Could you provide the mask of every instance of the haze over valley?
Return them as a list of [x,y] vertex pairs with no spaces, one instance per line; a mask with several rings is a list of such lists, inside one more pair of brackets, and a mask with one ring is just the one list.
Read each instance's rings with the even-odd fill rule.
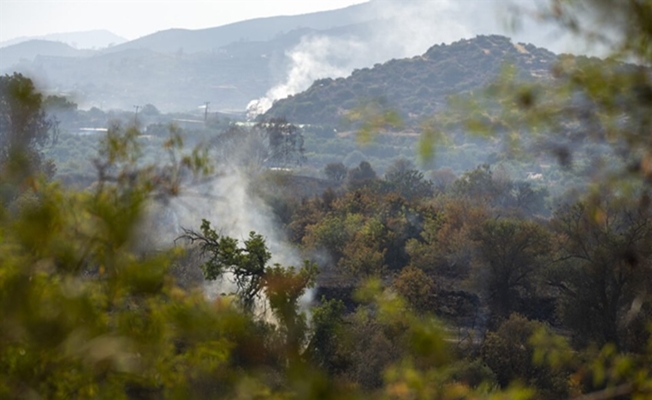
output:
[[[130,109],[133,104],[154,104],[162,111],[188,111],[208,101],[216,111],[266,111],[274,101],[305,90],[317,79],[347,77],[354,69],[368,67],[396,58],[412,57],[422,54],[434,44],[447,43],[481,34],[506,33],[503,2],[472,2],[468,4],[445,2],[375,0],[341,9],[294,16],[260,18],[200,30],[172,29],[157,32],[123,43],[117,36],[110,46],[102,46],[109,38],[90,46],[74,45],[103,32],[80,32],[66,40],[64,35],[45,37],[0,47],[0,72],[18,71],[34,78],[42,89],[50,93],[66,94],[85,109],[93,107]],[[515,33],[514,42],[525,41],[542,47],[563,50],[566,43],[548,30],[542,28]]]

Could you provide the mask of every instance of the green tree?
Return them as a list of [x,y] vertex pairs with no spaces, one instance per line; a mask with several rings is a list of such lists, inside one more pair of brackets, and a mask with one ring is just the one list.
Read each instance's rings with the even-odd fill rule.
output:
[[351,240],[346,243],[342,251],[343,255],[338,264],[339,269],[345,276],[355,277],[359,279],[371,276],[379,276],[383,274],[387,267],[385,263],[386,248],[383,245],[384,242],[383,237],[386,233],[384,226],[377,219],[368,219],[363,225],[359,227],[359,231],[351,235]]
[[230,125],[210,141],[213,150],[218,162],[231,166],[243,167],[249,171],[257,171],[263,168],[269,158],[270,151],[266,141],[264,132],[256,129],[249,129],[235,125]]
[[151,116],[156,116],[160,115],[160,111],[153,105],[151,104],[148,104],[144,105],[141,111],[142,116],[143,115],[153,117]]
[[573,330],[576,343],[585,344],[596,342],[602,345],[609,343],[615,344],[619,349],[642,352],[649,336],[645,326],[652,316],[652,304],[647,294],[652,290],[652,216],[649,209],[602,199],[597,204],[586,201],[562,207],[556,211],[552,222],[559,248],[559,261],[548,277],[548,283],[560,291],[559,312],[564,324]]
[[284,118],[270,118],[272,119],[261,121],[253,129],[264,133],[269,149],[269,158],[266,160],[269,166],[276,166],[285,167],[293,165],[301,165],[305,160],[304,138],[300,128],[295,125],[290,123]]
[[291,362],[298,362],[305,342],[308,328],[305,314],[300,312],[298,301],[308,288],[313,287],[318,270],[316,264],[305,261],[303,267],[297,270],[294,266],[284,267],[277,264],[272,267],[267,268],[265,275],[265,293],[271,309],[278,320],[286,340],[286,351]]
[[494,372],[500,385],[505,387],[516,381],[522,381],[537,388],[540,398],[547,398],[551,399],[567,397],[570,391],[569,382],[569,371],[565,369],[556,370],[548,366],[537,365],[534,361],[534,354],[536,350],[530,339],[539,331],[544,331],[548,329],[541,323],[529,320],[517,314],[513,314],[502,323],[495,332],[490,332],[482,345],[481,352],[482,358]]
[[440,170],[432,171],[429,175],[430,179],[433,183],[435,190],[442,193],[446,191],[452,184],[457,178],[454,172],[449,168],[439,169]]
[[207,280],[214,280],[221,277],[226,273],[232,274],[237,288],[236,294],[241,302],[245,310],[252,312],[257,300],[261,300],[261,295],[264,289],[265,277],[268,262],[271,256],[261,235],[251,232],[248,238],[243,243],[245,247],[239,247],[238,240],[227,236],[221,236],[210,226],[210,222],[202,219],[201,231],[186,230],[181,238],[198,245],[201,253],[208,260],[201,266]]
[[410,239],[406,244],[406,250],[410,258],[410,264],[420,269],[460,282],[468,278],[470,273],[476,249],[472,234],[478,227],[483,225],[489,216],[486,209],[475,205],[466,199],[452,198],[446,198],[437,210],[425,216],[420,238]]
[[68,111],[70,112],[78,110],[78,105],[64,96],[50,95],[44,99],[43,104],[43,108],[49,111]]
[[115,134],[102,143],[98,163],[106,173],[98,184],[83,192],[61,189],[58,184],[38,181],[28,189],[31,199],[18,205],[10,212],[3,206],[0,213],[0,316],[3,328],[0,337],[0,398],[88,398],[201,397],[220,389],[222,393],[232,391],[238,378],[230,374],[231,350],[241,349],[246,340],[241,331],[248,324],[246,316],[223,301],[212,305],[199,293],[187,293],[175,286],[169,274],[169,266],[176,256],[176,250],[159,251],[149,254],[137,251],[137,227],[143,216],[145,205],[157,191],[156,183],[166,178],[151,168],[133,169],[133,148],[128,135]]
[[[352,237],[351,232],[344,219],[336,215],[326,215],[325,217],[313,224],[306,226],[305,230],[305,234],[301,241],[309,248],[315,250],[326,250],[336,265],[343,255],[343,251],[346,244]],[[356,224],[355,226],[360,223],[361,219],[359,215],[351,215],[346,219]]]
[[392,285],[399,294],[416,310],[422,311],[427,309],[432,306],[432,297],[434,286],[434,281],[421,270],[413,266],[408,266],[400,271],[400,273],[396,276]]
[[550,248],[550,236],[546,229],[535,222],[511,219],[492,219],[485,222],[472,234],[478,245],[478,256],[482,270],[478,275],[481,285],[486,292],[494,321],[500,321],[519,309],[524,298],[533,294],[535,286],[534,281],[535,275],[541,274],[546,262],[545,257]]
[[200,233],[187,229],[181,238],[198,245],[200,252],[206,259],[202,269],[207,280],[215,280],[232,274],[236,288],[235,294],[246,312],[251,313],[268,305],[279,324],[279,328],[284,339],[284,356],[294,365],[299,362],[302,349],[306,339],[307,325],[305,316],[299,309],[298,301],[307,289],[313,286],[318,271],[316,265],[307,261],[298,270],[293,266],[268,265],[271,255],[262,236],[251,232],[248,239],[243,241],[244,246],[240,247],[237,239],[219,235],[210,225],[209,221],[203,220]]
[[425,179],[423,173],[415,169],[413,165],[408,161],[404,159],[399,159],[389,167],[385,175],[385,180],[389,186],[388,190],[396,192],[407,199],[411,200],[427,198],[434,193],[434,186],[432,182]]
[[0,76],[0,159],[4,163],[14,155],[20,153],[28,157],[35,157],[39,148],[48,142],[48,134],[51,124],[47,119],[43,107],[43,96],[38,92],[30,79],[18,73]]
[[503,197],[507,195],[509,191],[505,182],[494,179],[493,172],[488,164],[483,164],[475,169],[464,174],[453,184],[453,192],[458,196],[464,196],[474,201],[492,205],[501,205]]
[[348,364],[347,356],[341,353],[342,343],[346,341],[346,332],[344,324],[344,319],[345,307],[342,301],[335,299],[327,300],[322,297],[321,304],[312,309],[312,336],[306,350],[307,356],[318,366],[323,369],[332,376],[335,376],[343,373]]
[[365,161],[361,161],[358,166],[349,170],[347,176],[347,183],[349,188],[353,189],[372,185],[377,182],[377,175],[375,171],[371,166],[369,162]]
[[60,130],[60,123],[71,123],[76,120],[77,116],[78,105],[63,96],[51,95],[44,98],[42,106],[46,113],[51,124],[51,129],[50,133],[53,144],[59,141]]
[[548,195],[548,189],[535,187],[530,182],[522,181],[514,181],[506,176],[497,176],[488,164],[484,164],[471,171],[467,172],[452,184],[452,191],[455,195],[467,197],[475,202],[496,208],[527,215],[544,215],[549,214],[545,208],[545,199]]
[[0,172],[4,177],[5,182],[12,182],[10,186],[4,185],[1,189],[3,203],[12,200],[19,194],[18,189],[26,178],[38,172],[44,172],[51,177],[54,173],[54,167],[52,163],[44,163],[40,152],[41,148],[54,138],[49,135],[52,123],[47,117],[43,108],[43,97],[36,89],[32,80],[18,73],[11,75],[0,76]]
[[346,178],[348,170],[344,165],[345,164],[341,163],[330,163],[325,166],[324,172],[327,178],[335,182],[342,182]]

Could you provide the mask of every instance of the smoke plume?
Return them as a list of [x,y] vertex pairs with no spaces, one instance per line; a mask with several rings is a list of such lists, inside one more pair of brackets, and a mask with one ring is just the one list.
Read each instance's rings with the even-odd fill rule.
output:
[[[283,229],[279,226],[270,207],[250,190],[250,177],[234,166],[219,165],[220,174],[200,184],[188,184],[183,188],[179,196],[168,198],[163,202],[157,202],[148,210],[147,217],[139,235],[149,241],[144,245],[150,249],[165,249],[173,245],[184,233],[186,229],[198,231],[203,219],[209,221],[218,234],[235,238],[241,242],[249,237],[249,233],[253,231],[263,236],[272,256],[270,263],[298,267],[303,266],[303,259],[296,249],[286,240]],[[230,294],[235,292],[235,287],[228,273],[222,279],[215,281],[204,281],[203,285],[206,295],[210,298],[214,298],[222,293]],[[312,293],[307,293],[300,301],[306,305],[311,301]],[[199,265],[191,265],[195,278]]]
[[[395,58],[403,58],[421,55],[433,45],[442,43],[447,44],[458,40],[471,38],[481,34],[498,34],[511,36],[515,42],[525,42],[548,48],[557,52],[566,52],[571,46],[577,50],[577,41],[559,35],[552,26],[536,22],[533,16],[542,4],[541,0],[454,1],[450,0],[372,0],[360,11],[359,20],[366,21],[365,28],[356,34],[342,35],[312,33],[303,37],[299,44],[285,54],[290,63],[284,80],[273,87],[261,98],[251,101],[247,108],[249,118],[264,113],[278,100],[308,89],[315,80],[326,78],[336,78],[348,76],[356,68],[370,67],[377,63],[382,63]],[[515,29],[527,23],[528,29]]]
[[324,78],[337,78],[349,75],[354,69],[367,67],[395,58],[410,57],[424,53],[433,44],[441,42],[451,42],[470,35],[471,31],[451,17],[457,8],[452,1],[389,1],[371,1],[365,15],[359,18],[369,21],[358,33],[339,36],[332,35],[310,34],[303,37],[299,44],[285,54],[289,60],[289,66],[284,80],[270,89],[264,96],[249,103],[247,109],[250,117],[263,113],[269,109],[275,101],[305,90],[316,80]]

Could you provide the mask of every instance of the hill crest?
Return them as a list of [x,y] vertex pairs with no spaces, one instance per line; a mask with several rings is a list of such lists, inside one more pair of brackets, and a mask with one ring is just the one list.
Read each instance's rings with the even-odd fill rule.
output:
[[384,99],[407,120],[415,120],[432,114],[444,105],[449,95],[463,93],[482,88],[496,79],[506,63],[514,64],[519,72],[519,77],[526,79],[544,79],[549,76],[549,71],[557,56],[548,50],[522,43],[513,43],[509,38],[498,35],[484,35],[447,44],[441,44],[430,47],[423,55],[402,59],[394,59],[372,67],[355,70],[351,75],[345,78],[317,80],[305,91],[276,102],[265,115],[269,117],[283,116],[296,123],[328,124],[337,125],[345,114],[365,100]]

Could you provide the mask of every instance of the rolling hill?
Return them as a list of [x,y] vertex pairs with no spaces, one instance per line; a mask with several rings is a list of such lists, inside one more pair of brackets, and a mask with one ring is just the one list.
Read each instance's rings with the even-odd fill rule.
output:
[[0,71],[8,72],[12,67],[20,63],[32,63],[38,57],[58,57],[81,58],[93,54],[92,50],[82,50],[76,49],[65,43],[46,40],[31,40],[0,48]]
[[346,112],[366,101],[382,99],[409,121],[430,115],[445,104],[447,96],[467,92],[484,87],[496,78],[506,63],[514,64],[523,78],[542,78],[548,76],[551,65],[557,58],[552,52],[529,44],[513,43],[508,37],[491,35],[455,42],[449,45],[434,45],[423,55],[405,59],[393,60],[367,68],[356,70],[347,78],[318,80],[306,91],[275,102],[272,108],[266,113],[267,117],[285,117],[296,123],[326,124],[335,125],[341,121]]
[[145,49],[165,53],[175,53],[181,50],[185,53],[210,52],[232,43],[239,43],[269,41],[290,31],[305,28],[316,30],[324,30],[354,24],[372,19],[366,11],[368,4],[364,3],[340,9],[290,16],[279,16],[247,20],[216,27],[196,30],[180,29],[171,29],[154,33],[105,50],[107,52],[116,52],[128,49]]
[[90,31],[83,31],[55,33],[32,37],[20,37],[0,42],[0,48],[9,46],[33,40],[44,40],[64,43],[77,49],[99,49],[123,43],[128,40],[111,32],[106,30],[92,30]]

